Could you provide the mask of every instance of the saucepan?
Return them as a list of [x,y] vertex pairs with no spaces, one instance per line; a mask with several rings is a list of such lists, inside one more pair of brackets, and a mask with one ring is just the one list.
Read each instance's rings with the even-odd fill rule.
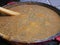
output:
[[[59,16],[59,19],[60,19],[60,10],[53,6],[44,3],[41,3],[41,2],[17,2],[12,4],[7,4],[7,5],[3,6],[4,8],[6,8],[6,9],[10,9],[10,8],[16,7],[16,6],[21,6],[21,5],[37,5],[37,6],[42,6],[51,10],[54,11],[57,14],[57,16]],[[11,28],[15,28],[14,30],[16,29],[17,25],[15,25],[15,27],[11,27],[11,25],[9,24],[10,21],[16,20],[15,22],[17,23],[17,20],[12,17],[15,17],[15,16],[8,16],[6,17],[6,16],[4,17],[4,16],[0,16],[0,19],[1,19],[0,23],[6,23],[8,21],[8,24],[10,27],[9,29],[11,29]],[[56,34],[52,35],[49,38],[48,37],[44,39],[37,40],[35,42],[31,42],[32,43],[44,42],[44,41],[51,40],[51,39],[54,39],[56,36],[60,35],[60,29],[58,30]],[[15,39],[13,40],[13,38],[9,37],[9,39],[8,39],[9,41],[14,41],[17,42],[18,45],[19,40],[18,40],[17,39],[15,40]],[[2,31],[0,33],[4,34],[8,36],[8,35],[11,36],[11,35],[10,35],[12,33],[8,32],[8,33],[10,33],[10,34],[7,34],[6,31],[4,30],[4,32]],[[4,22],[2,18],[4,18],[4,20],[6,19],[6,22],[5,21]],[[10,20],[10,17],[12,18],[13,20]],[[12,22],[12,25],[14,25],[14,22]],[[0,26],[0,30],[3,30]],[[12,40],[9,40],[11,38]],[[23,44],[24,42],[21,42]],[[8,19],[10,20],[9,22]],[[25,43],[27,43],[26,41]],[[0,14],[3,15],[3,14]],[[15,34],[16,32],[14,33]],[[3,26],[5,26],[3,25]],[[21,13],[21,12],[20,12]],[[52,14],[52,13],[51,13]],[[8,18],[7,17],[8,17]],[[17,17],[18,18],[18,17]],[[2,22],[1,21],[2,21]],[[1,25],[0,25],[1,26]],[[8,30],[8,29],[7,29]],[[4,32],[5,32],[5,33]],[[45,36],[45,35],[44,35]]]

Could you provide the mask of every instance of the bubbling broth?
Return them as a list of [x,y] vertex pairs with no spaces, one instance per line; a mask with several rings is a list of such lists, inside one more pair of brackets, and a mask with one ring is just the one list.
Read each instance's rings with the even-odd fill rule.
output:
[[16,11],[22,14],[18,16],[13,16],[9,17],[5,16],[6,17],[0,17],[0,33],[2,33],[6,35],[10,36],[10,40],[21,42],[25,42],[29,43],[33,42],[44,39],[48,38],[58,33],[59,31],[59,18],[58,14],[50,9],[47,8],[42,6],[34,5],[19,5],[21,6],[17,6],[9,8],[11,10]]

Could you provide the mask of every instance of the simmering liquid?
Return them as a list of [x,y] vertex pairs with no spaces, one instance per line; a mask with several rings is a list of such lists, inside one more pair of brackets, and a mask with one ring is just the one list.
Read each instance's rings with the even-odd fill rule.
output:
[[22,14],[18,16],[3,16],[1,17],[0,15],[0,33],[2,33],[6,35],[10,36],[10,40],[21,42],[25,42],[29,43],[44,39],[48,38],[58,33],[59,31],[59,25],[60,27],[59,22],[59,18],[60,18],[56,12],[52,11],[52,10],[42,6],[34,5],[19,5],[21,6],[17,6],[9,8],[11,10],[16,11]]

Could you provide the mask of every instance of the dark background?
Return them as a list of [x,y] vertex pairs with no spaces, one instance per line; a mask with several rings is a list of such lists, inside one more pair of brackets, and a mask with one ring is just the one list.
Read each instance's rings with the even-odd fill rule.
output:
[[7,4],[9,2],[18,1],[20,0],[0,0],[0,6],[3,6]]

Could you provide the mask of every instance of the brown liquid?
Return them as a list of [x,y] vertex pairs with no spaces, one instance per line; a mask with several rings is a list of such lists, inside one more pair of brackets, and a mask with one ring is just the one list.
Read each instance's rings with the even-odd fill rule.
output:
[[22,5],[18,6],[10,8],[10,9],[18,12],[22,14],[18,16],[12,16],[8,17],[10,16],[6,17],[8,16],[2,17],[0,17],[0,33],[2,33],[6,35],[10,36],[10,40],[16,41],[19,42],[28,42],[26,43],[36,42],[34,41],[45,39],[58,33],[59,31],[59,18],[58,14],[57,14],[53,11],[49,9],[42,6],[34,5]]

